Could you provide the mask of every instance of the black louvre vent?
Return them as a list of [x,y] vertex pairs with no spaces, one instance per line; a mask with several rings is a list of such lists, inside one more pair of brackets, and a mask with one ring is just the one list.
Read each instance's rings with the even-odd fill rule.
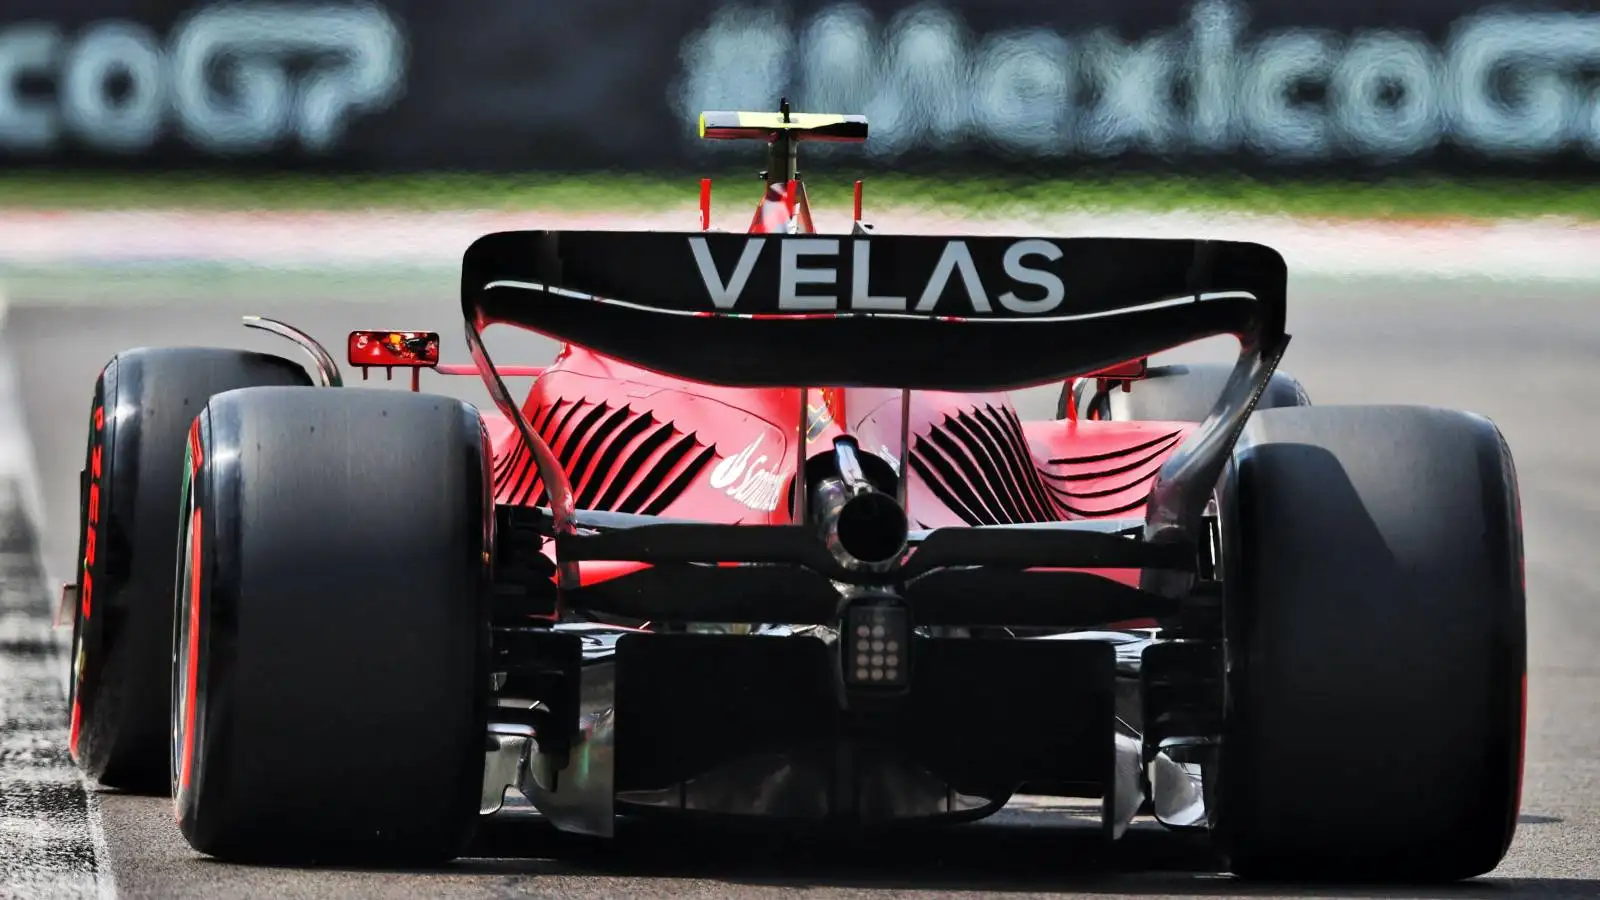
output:
[[[554,452],[573,485],[577,508],[653,515],[661,513],[679,496],[714,457],[714,448],[701,443],[693,433],[686,434],[649,412],[637,413],[628,406],[614,407],[602,402],[557,400],[538,412],[531,424]],[[505,504],[544,506],[550,502],[527,447],[519,439],[514,450],[496,462],[494,477],[497,500]]]
[[[949,414],[926,435],[916,438],[909,459],[911,469],[943,503],[969,525],[1020,524],[1117,515],[1139,508],[1146,502],[1156,469],[1147,465],[1169,451],[1179,440],[1182,432],[1173,432],[1135,446],[1096,456],[1050,459],[1046,468],[1035,464],[1019,419],[1013,410],[986,405]],[[1098,482],[1092,491],[1079,486],[1088,481]]]

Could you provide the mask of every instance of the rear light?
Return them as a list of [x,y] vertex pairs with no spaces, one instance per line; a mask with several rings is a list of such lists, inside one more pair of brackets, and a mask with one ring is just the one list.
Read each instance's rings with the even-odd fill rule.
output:
[[910,680],[911,623],[907,609],[903,605],[875,603],[852,606],[847,610],[841,642],[842,666],[846,682],[854,687],[905,688]]
[[368,376],[368,370],[375,367],[384,368],[391,380],[395,367],[412,369],[411,387],[413,391],[419,390],[419,369],[437,367],[440,356],[440,338],[438,333],[417,331],[387,331],[361,330],[350,332],[347,348],[348,363],[353,367],[361,369],[364,381]]

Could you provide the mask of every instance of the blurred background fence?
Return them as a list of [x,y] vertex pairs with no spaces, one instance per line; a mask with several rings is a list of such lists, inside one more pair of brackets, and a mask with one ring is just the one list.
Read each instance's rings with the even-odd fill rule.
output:
[[1485,3],[1475,0],[800,0],[755,3],[694,0],[391,0],[385,3],[158,0],[5,0],[0,5],[0,164],[7,168],[270,170],[361,172],[633,170],[666,173],[697,171],[717,149],[695,144],[694,114],[710,108],[770,109],[786,94],[800,110],[866,113],[876,129],[866,151],[851,150],[852,166],[1006,172],[1051,178],[1106,166],[1159,170],[1350,175],[1430,172],[1582,176],[1600,170],[1600,17],[1592,1]]

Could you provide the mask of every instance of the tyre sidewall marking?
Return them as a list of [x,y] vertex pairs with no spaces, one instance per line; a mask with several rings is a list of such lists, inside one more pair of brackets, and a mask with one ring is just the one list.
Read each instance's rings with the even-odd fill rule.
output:
[[89,674],[89,656],[103,644],[102,619],[94,617],[95,578],[105,551],[102,531],[108,506],[107,473],[109,468],[106,407],[111,404],[115,376],[114,361],[101,374],[90,419],[90,437],[85,467],[89,482],[81,512],[80,556],[78,563],[79,603],[75,611],[70,680],[69,754],[75,762],[82,763],[81,745],[86,706],[93,707],[92,691],[85,692],[85,685],[92,687],[95,679]]

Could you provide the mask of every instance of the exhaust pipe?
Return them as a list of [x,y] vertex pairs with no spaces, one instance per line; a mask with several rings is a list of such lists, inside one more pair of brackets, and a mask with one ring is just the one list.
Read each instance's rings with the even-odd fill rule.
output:
[[858,570],[879,571],[891,568],[903,555],[908,544],[909,523],[904,511],[894,497],[879,490],[864,476],[853,438],[840,438],[834,443],[839,475],[822,478],[810,487],[809,509],[829,551],[844,567]]

